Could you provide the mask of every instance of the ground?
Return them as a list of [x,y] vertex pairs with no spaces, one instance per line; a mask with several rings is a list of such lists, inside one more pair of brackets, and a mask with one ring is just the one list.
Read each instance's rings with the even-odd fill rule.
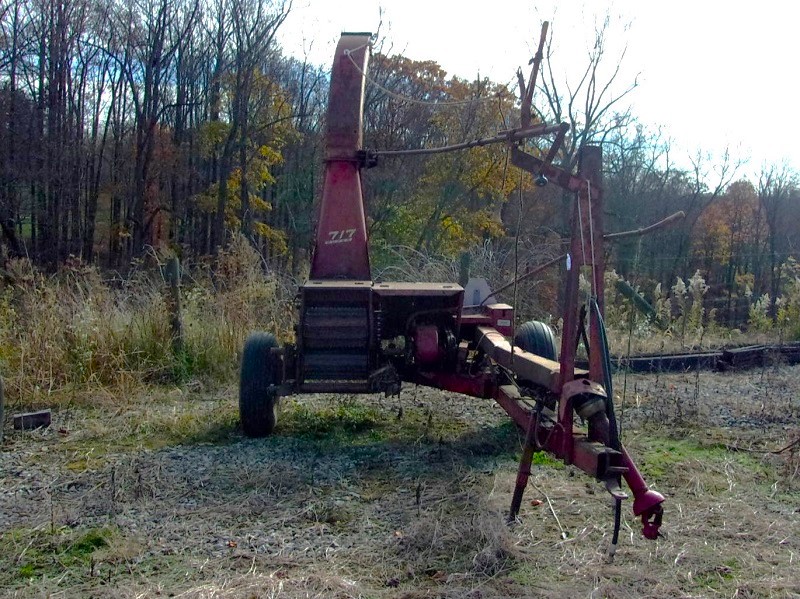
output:
[[[126,397],[91,392],[56,401],[51,428],[25,433],[8,427],[0,458],[0,595],[12,597],[428,597],[800,597],[800,447],[773,454],[800,437],[799,367],[772,366],[745,372],[616,376],[615,387],[623,439],[653,488],[667,496],[663,539],[646,541],[626,502],[617,556],[607,557],[614,518],[605,488],[583,474],[538,453],[518,523],[505,524],[520,452],[519,436],[501,409],[491,402],[408,385],[400,397],[309,395],[284,401],[276,435],[262,440],[244,439],[237,430],[236,388],[153,390]],[[31,406],[8,406],[8,412]]]

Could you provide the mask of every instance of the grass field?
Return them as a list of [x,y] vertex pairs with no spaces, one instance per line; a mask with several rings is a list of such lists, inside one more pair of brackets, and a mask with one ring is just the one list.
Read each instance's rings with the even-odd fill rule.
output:
[[[185,275],[182,296],[184,344],[175,349],[159,256],[118,279],[78,263],[47,276],[20,260],[9,267],[14,282],[0,291],[0,359],[7,400],[0,464],[0,597],[365,597],[500,599],[506,597],[800,597],[800,473],[798,367],[777,365],[741,372],[616,376],[617,406],[624,441],[652,486],[667,497],[663,538],[646,542],[627,504],[616,558],[607,557],[614,522],[611,501],[601,484],[543,454],[534,455],[534,469],[517,524],[505,524],[521,450],[520,436],[503,411],[492,402],[407,385],[399,397],[314,395],[285,399],[275,436],[260,440],[244,439],[239,431],[234,378],[244,339],[251,330],[271,330],[284,342],[292,337],[294,282],[264,273],[263,259],[240,239],[218,257],[214,272],[198,263]],[[700,302],[663,332],[655,332],[619,309],[610,335],[616,352],[670,351],[740,342],[745,335],[704,323]],[[53,409],[52,427],[28,432],[11,430],[11,414],[36,408]],[[783,339],[784,331],[765,327],[763,340],[748,332],[746,341]]]
[[498,407],[489,402],[410,386],[398,397],[316,395],[285,400],[276,434],[264,440],[245,440],[238,432],[234,388],[159,388],[124,397],[97,394],[53,396],[54,420],[50,429],[30,432],[7,430],[0,461],[0,595],[12,597],[475,597],[800,597],[800,473],[800,453],[797,447],[773,454],[799,436],[796,366],[744,372],[630,376],[615,388],[625,390],[622,437],[652,485],[667,497],[663,539],[644,541],[628,504],[624,513],[620,546],[612,562],[607,555],[613,523],[610,498],[600,484],[540,454],[516,526],[505,525],[520,449],[519,436]]

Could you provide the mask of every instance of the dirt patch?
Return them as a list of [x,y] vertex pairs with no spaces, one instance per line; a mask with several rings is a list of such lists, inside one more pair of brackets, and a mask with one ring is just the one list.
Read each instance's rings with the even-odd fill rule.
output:
[[612,564],[606,559],[613,523],[610,497],[594,480],[541,456],[537,461],[517,526],[505,525],[520,450],[519,435],[493,402],[409,386],[397,399],[374,396],[308,396],[286,401],[277,434],[265,440],[244,440],[236,430],[234,388],[216,394],[167,392],[122,402],[90,401],[56,410],[50,430],[22,432],[8,430],[0,462],[0,593],[7,596],[182,597],[709,597],[798,597],[800,590],[797,562],[800,557],[800,454],[796,448],[777,454],[761,452],[783,447],[799,435],[798,367],[780,367],[742,373],[702,373],[617,377],[615,382],[624,440],[653,487],[666,495],[665,538],[648,543],[626,505],[620,547]]

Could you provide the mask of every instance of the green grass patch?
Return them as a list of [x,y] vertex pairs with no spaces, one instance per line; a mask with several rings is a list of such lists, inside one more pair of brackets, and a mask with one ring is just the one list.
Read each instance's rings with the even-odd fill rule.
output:
[[215,403],[211,406],[205,405],[194,405],[190,400],[184,405],[177,404],[173,410],[157,410],[138,421],[131,422],[131,427],[126,429],[128,433],[116,438],[113,431],[98,438],[98,449],[105,451],[129,451],[143,448],[153,450],[182,445],[213,444],[224,444],[237,440],[238,414],[232,404]]
[[555,563],[550,564],[546,564],[541,560],[533,563],[522,560],[518,560],[508,574],[509,579],[527,590],[541,588],[543,582],[550,585],[556,585],[562,582],[570,582],[570,577],[560,572]]
[[639,437],[634,443],[632,453],[642,474],[651,482],[692,489],[696,492],[713,493],[726,493],[739,484],[754,485],[766,493],[771,493],[769,488],[779,477],[775,468],[761,454],[735,451],[715,439],[712,431],[691,429],[683,433],[692,436],[680,439],[660,437]]
[[543,451],[536,451],[532,457],[532,464],[535,466],[546,467],[558,469],[566,468],[563,462]]
[[726,588],[726,586],[739,576],[739,566],[736,558],[728,558],[718,564],[696,573],[692,580],[701,588],[709,588],[719,592]]
[[299,403],[294,402],[285,407],[279,414],[278,423],[278,433],[283,435],[317,439],[330,438],[363,437],[365,433],[373,432],[370,436],[373,440],[379,440],[380,436],[375,434],[383,419],[377,409],[354,401],[344,401],[332,406],[315,409]]
[[640,467],[644,474],[653,477],[662,477],[679,466],[691,461],[709,462],[720,461],[725,458],[726,450],[717,444],[709,445],[704,445],[693,439],[662,439],[649,439],[643,452],[639,453]]
[[[639,441],[644,444],[643,449],[637,451],[640,468],[645,476],[662,477],[679,467],[686,466],[692,463],[720,463],[728,460],[743,461],[750,465],[754,465],[755,459],[734,453],[727,449],[725,445],[715,442],[706,442],[697,438],[685,438],[679,439],[650,437]],[[696,437],[697,431],[689,431],[686,433]]]
[[397,412],[390,412],[373,405],[363,399],[345,398],[324,406],[310,406],[295,400],[287,400],[279,411],[276,434],[280,436],[356,445],[375,443],[398,443],[406,445],[432,445],[441,446],[455,444],[467,455],[492,455],[507,454],[511,457],[518,446],[516,429],[511,422],[499,426],[476,429],[472,423],[454,418],[445,418],[425,408],[406,408]]
[[97,552],[108,547],[116,533],[112,528],[93,528],[76,531],[63,528],[51,532],[35,529],[15,529],[0,535],[0,553],[6,558],[0,562],[0,580],[7,584],[16,584],[26,579],[43,576],[53,577],[74,570],[90,575],[94,558]]
[[213,407],[200,410],[184,408],[174,413],[156,417],[149,427],[139,429],[136,434],[141,436],[145,446],[151,449],[159,449],[165,447],[179,445],[214,444],[223,444],[234,440],[239,418],[238,414],[232,402],[228,404],[217,404]]

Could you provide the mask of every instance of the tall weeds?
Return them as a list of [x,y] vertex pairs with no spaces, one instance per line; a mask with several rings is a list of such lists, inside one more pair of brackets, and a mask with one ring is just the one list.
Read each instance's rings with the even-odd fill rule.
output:
[[[292,340],[295,284],[273,273],[245,238],[236,238],[217,258],[213,266],[201,263],[187,266],[182,279],[182,317],[184,341],[180,350],[174,350],[162,267],[166,257],[153,254],[123,277],[106,278],[95,268],[76,261],[47,276],[22,259],[7,265],[8,276],[0,289],[0,372],[5,380],[8,401],[34,405],[58,393],[101,388],[123,393],[149,383],[182,384],[191,381],[231,381],[235,376],[239,354],[249,332],[266,329],[284,342]],[[720,329],[702,303],[707,287],[699,272],[685,282],[680,278],[668,292],[656,285],[651,301],[664,329],[657,327],[615,291],[616,272],[606,276],[606,319],[613,347],[629,347],[633,354],[735,343],[740,331]],[[456,281],[459,277],[459,260],[435,259],[406,248],[385,248],[387,266],[375,273],[378,280]],[[769,301],[766,297],[754,302],[750,315],[751,332],[779,336],[785,341],[800,337],[800,275],[793,275],[778,303],[777,319],[768,318]],[[531,318],[553,322],[557,308],[547,304],[557,295],[553,289],[555,272],[521,282],[517,291],[518,323]],[[485,276],[495,288],[514,274],[516,260],[510,250],[498,251],[487,244],[474,250],[470,258],[472,276]],[[546,254],[540,247],[536,252],[523,251],[521,264],[542,263]],[[510,288],[501,297],[510,301],[513,294]]]
[[153,255],[148,267],[141,265],[125,278],[104,279],[95,268],[74,262],[52,275],[45,275],[23,260],[10,263],[9,272],[14,282],[0,290],[0,371],[5,379],[9,401],[32,404],[56,392],[99,387],[122,392],[147,383],[181,383],[191,380],[229,380],[235,372],[240,350],[249,331],[266,329],[285,339],[290,336],[292,284],[266,273],[260,255],[245,241],[237,238],[219,257],[215,270],[198,264],[186,270],[183,280],[183,350],[174,352],[160,259]]

